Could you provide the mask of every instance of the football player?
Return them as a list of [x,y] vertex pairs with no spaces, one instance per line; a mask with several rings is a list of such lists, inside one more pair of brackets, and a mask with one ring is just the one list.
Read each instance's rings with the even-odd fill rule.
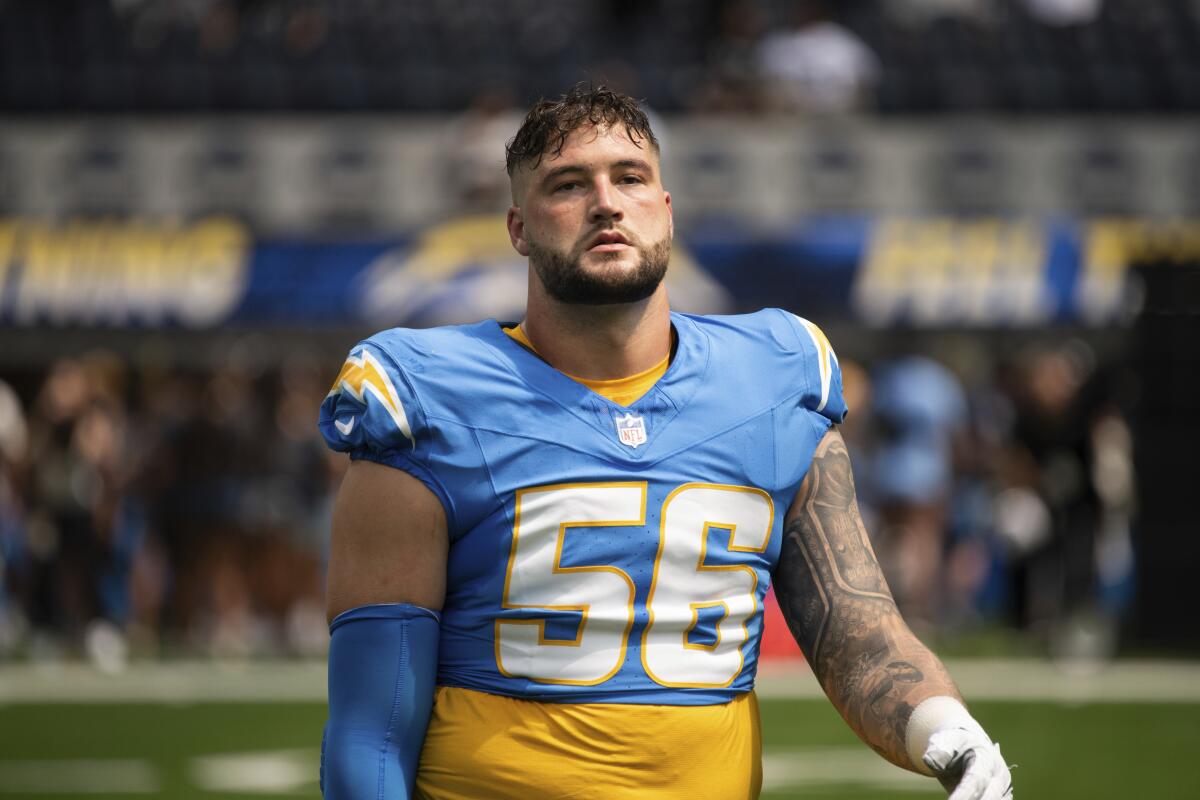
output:
[[765,594],[773,581],[786,619],[831,701],[864,742],[897,765],[938,777],[956,800],[1011,798],[1010,775],[997,747],[968,712],[940,661],[913,636],[897,612],[860,518],[845,445],[835,426],[845,414],[837,356],[817,326],[777,308],[743,316],[703,317],[671,312],[663,282],[673,235],[672,200],[661,183],[658,144],[635,100],[603,88],[579,87],[557,100],[537,103],[507,149],[512,201],[507,224],[513,247],[529,260],[528,305],[523,321],[382,332],[353,347],[321,410],[320,427],[329,445],[353,457],[336,503],[329,568],[329,716],[322,760],[324,797],[454,800],[564,798],[754,798],[761,784],[758,714],[753,690]]

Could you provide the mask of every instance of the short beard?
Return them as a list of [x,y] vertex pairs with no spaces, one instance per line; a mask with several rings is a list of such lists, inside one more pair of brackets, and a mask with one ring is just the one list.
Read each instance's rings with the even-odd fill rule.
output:
[[560,303],[576,305],[606,305],[632,303],[646,299],[654,293],[665,277],[671,253],[671,239],[667,237],[642,251],[641,258],[632,273],[593,274],[583,269],[580,263],[582,255],[573,259],[568,255],[528,242],[530,262],[549,295]]

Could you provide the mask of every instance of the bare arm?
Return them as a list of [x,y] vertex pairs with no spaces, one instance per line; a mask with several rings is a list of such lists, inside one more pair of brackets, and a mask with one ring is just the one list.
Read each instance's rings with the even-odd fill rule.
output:
[[327,583],[327,615],[330,620],[346,610],[367,604],[388,603],[408,603],[439,611],[444,601],[448,535],[444,511],[439,500],[423,483],[403,471],[368,461],[353,461],[343,481],[335,503]]
[[853,730],[876,751],[900,767],[915,769],[906,751],[906,729],[914,708],[926,698],[943,695],[961,699],[941,661],[913,635],[898,612],[869,541],[858,507],[848,452],[839,432],[829,430],[818,446],[811,467],[787,515],[780,559],[773,580],[784,617],[826,694]]
[[329,718],[322,744],[321,789],[326,800],[372,797],[412,797],[419,757],[431,711],[437,667],[439,622],[435,613],[444,601],[448,537],[445,516],[439,500],[423,483],[399,469],[359,460],[349,466],[335,504],[327,589],[327,613],[331,623],[329,659]]

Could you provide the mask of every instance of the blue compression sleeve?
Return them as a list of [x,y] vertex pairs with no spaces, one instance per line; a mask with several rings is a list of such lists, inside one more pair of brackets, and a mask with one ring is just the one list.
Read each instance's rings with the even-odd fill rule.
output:
[[360,606],[340,614],[332,621],[328,671],[329,718],[322,743],[321,786],[325,800],[407,800],[412,797],[418,761],[432,705],[436,671],[440,617],[436,612],[407,603]]

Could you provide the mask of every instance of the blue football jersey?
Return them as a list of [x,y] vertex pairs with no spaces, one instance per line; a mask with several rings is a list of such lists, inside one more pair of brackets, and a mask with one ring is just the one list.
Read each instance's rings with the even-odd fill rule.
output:
[[422,330],[392,329],[356,344],[321,409],[320,430],[332,448],[409,472],[439,497],[446,511],[450,541],[438,684],[543,701],[672,704],[724,703],[753,687],[766,592],[779,554],[783,519],[823,434],[845,415],[838,360],[818,327],[787,312],[771,308],[751,315],[706,317],[672,313],[678,347],[666,373],[647,394],[628,407],[617,405],[561,373],[505,334],[497,322]]

